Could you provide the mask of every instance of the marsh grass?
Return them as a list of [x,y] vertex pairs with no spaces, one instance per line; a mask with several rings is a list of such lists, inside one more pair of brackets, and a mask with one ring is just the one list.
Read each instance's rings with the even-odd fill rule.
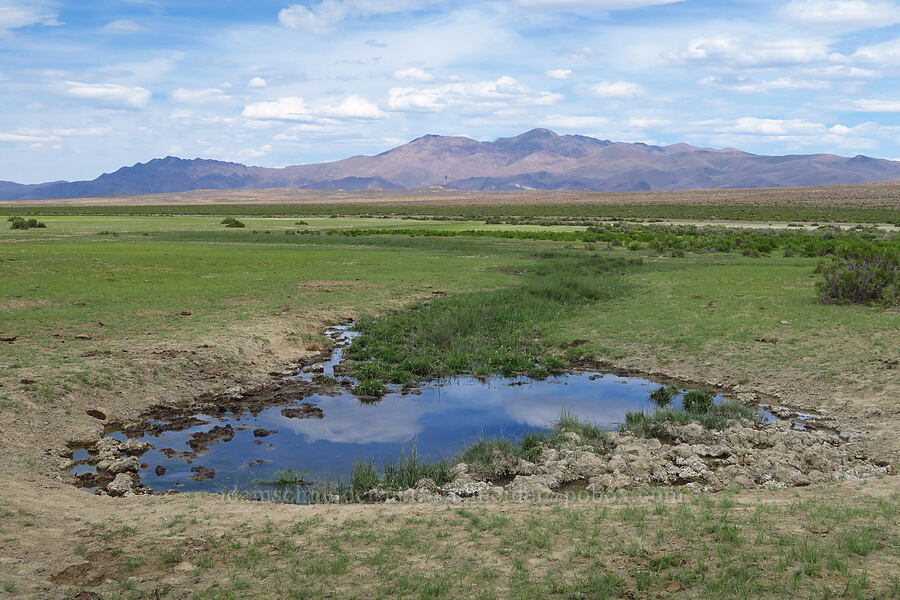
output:
[[557,357],[548,354],[536,338],[538,329],[577,307],[621,296],[629,287],[621,273],[639,268],[640,260],[557,252],[539,255],[518,285],[492,290],[440,297],[395,314],[360,320],[358,327],[362,334],[347,351],[347,356],[354,361],[352,373],[360,382],[356,392],[375,397],[384,391],[376,382],[406,384],[417,378],[432,378],[468,374],[483,376],[490,373],[501,373],[505,376],[524,375],[540,378],[560,369],[566,364]]
[[713,405],[704,412],[692,412],[669,409],[658,410],[652,413],[638,412],[628,412],[625,417],[625,421],[620,427],[620,431],[629,431],[638,437],[651,438],[665,438],[669,435],[665,431],[667,425],[673,425],[678,426],[696,423],[707,429],[720,430],[735,422],[755,422],[758,418],[756,411],[749,407],[736,401],[728,401],[719,405]]

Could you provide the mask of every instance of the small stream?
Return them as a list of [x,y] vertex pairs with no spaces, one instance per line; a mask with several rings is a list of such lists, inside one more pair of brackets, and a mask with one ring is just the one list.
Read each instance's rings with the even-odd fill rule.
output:
[[[612,429],[624,419],[626,412],[657,410],[648,395],[661,384],[649,380],[598,372],[563,374],[543,380],[493,377],[483,381],[469,376],[431,382],[413,390],[390,389],[380,402],[363,403],[344,386],[296,399],[296,404],[275,406],[255,413],[235,412],[215,417],[196,413],[193,426],[135,438],[151,446],[141,457],[140,480],[155,491],[167,490],[225,492],[271,489],[279,471],[291,470],[308,482],[348,482],[357,459],[374,460],[376,465],[415,448],[420,459],[450,458],[479,437],[517,436],[552,426],[564,409],[584,421]],[[344,324],[326,332],[337,344],[329,360],[309,366],[287,379],[312,381],[317,375],[334,376],[334,368],[342,360],[343,350],[357,334]],[[189,441],[216,428],[229,427],[228,436],[212,441],[205,452],[193,453]],[[86,451],[76,450],[73,476],[94,471]],[[316,409],[303,419],[285,416],[281,410],[297,406]],[[121,432],[113,432],[109,435],[123,441],[129,438]],[[681,409],[681,394],[668,406]],[[775,420],[771,414],[761,411],[763,421]]]

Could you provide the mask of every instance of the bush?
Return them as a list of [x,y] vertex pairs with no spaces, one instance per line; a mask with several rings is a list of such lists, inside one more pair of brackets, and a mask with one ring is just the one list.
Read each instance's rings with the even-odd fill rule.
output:
[[694,414],[704,414],[710,411],[713,406],[714,396],[706,392],[695,390],[684,395],[683,400],[683,407],[686,412]]
[[900,296],[900,252],[893,248],[870,245],[840,248],[830,260],[819,265],[817,270],[825,279],[819,283],[819,292],[822,302],[826,304],[863,304],[879,302],[896,302]]
[[244,228],[245,224],[233,217],[227,217],[220,222],[228,228]]
[[650,393],[650,400],[658,406],[664,406],[670,403],[673,398],[678,394],[678,388],[675,386],[662,386]]
[[45,224],[33,218],[26,220],[21,217],[12,217],[7,221],[12,223],[10,229],[17,230],[24,230],[34,228],[46,228]]

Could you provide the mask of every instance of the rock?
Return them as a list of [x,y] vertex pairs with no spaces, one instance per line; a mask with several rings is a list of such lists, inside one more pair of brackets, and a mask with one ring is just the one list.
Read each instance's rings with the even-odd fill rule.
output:
[[157,476],[161,476],[165,474],[167,470],[164,466],[160,465],[157,465],[154,470],[154,471]]
[[207,452],[210,445],[220,442],[227,442],[234,438],[234,431],[230,423],[224,426],[215,426],[210,430],[206,432],[199,432],[192,435],[186,444],[197,454],[201,454]]
[[556,485],[556,482],[545,476],[537,475],[527,476],[517,475],[513,481],[504,488],[509,495],[514,499],[519,500],[547,498],[556,496],[550,485]]
[[197,465],[191,467],[191,472],[195,474],[189,478],[196,481],[203,481],[209,479],[214,478],[216,473],[214,469],[207,468],[202,466]]
[[120,452],[128,455],[137,456],[144,454],[151,446],[147,443],[136,440],[129,440],[120,445]]
[[116,475],[116,477],[106,487],[107,493],[112,496],[121,496],[128,492],[132,491],[134,485],[134,481],[131,474],[122,472]]
[[270,430],[262,428],[258,428],[253,430],[253,437],[259,438],[266,437],[279,432],[276,430]]
[[303,419],[310,418],[322,419],[324,416],[322,409],[310,403],[303,403],[296,407],[285,408],[281,410],[281,414],[286,417],[291,418]]
[[105,413],[99,410],[95,409],[89,409],[85,411],[87,415],[102,421],[107,418]]
[[96,468],[98,473],[104,472],[114,474],[129,472],[135,472],[139,469],[140,465],[138,458],[133,456],[122,457],[122,458],[102,460],[97,463]]

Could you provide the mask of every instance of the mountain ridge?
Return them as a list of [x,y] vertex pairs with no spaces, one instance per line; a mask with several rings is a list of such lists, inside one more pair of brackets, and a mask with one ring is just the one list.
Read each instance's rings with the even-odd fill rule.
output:
[[631,191],[783,187],[877,182],[900,178],[900,162],[859,155],[852,157],[823,154],[771,156],[753,154],[734,148],[713,149],[678,143],[667,146],[617,142],[580,135],[560,135],[550,130],[537,128],[516,136],[482,142],[465,137],[428,134],[378,154],[354,156],[331,162],[272,168],[201,158],[190,159],[168,156],[126,166],[88,181],[56,181],[32,185],[0,180],[0,200],[27,200],[131,194],[184,192],[198,189],[225,190],[283,188],[337,190],[404,190],[434,187],[474,191],[541,190]]

